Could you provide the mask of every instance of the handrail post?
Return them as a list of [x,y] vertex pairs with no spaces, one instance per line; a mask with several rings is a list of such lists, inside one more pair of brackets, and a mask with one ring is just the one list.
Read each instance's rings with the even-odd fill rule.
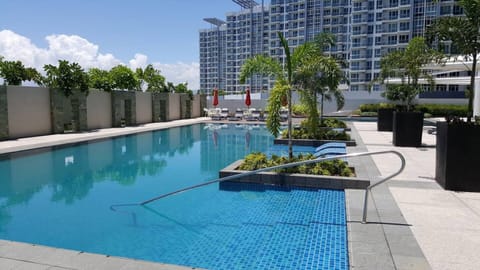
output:
[[371,190],[367,187],[365,190],[364,204],[363,211],[362,224],[366,224],[367,223],[366,219],[367,219],[368,200],[368,195],[370,191]]

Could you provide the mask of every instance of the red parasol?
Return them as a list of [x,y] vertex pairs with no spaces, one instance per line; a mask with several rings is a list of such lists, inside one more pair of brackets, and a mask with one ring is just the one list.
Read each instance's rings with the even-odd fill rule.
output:
[[218,101],[218,89],[215,88],[213,91],[213,106],[215,107],[217,106],[219,102]]
[[245,103],[248,108],[251,104],[251,102],[250,91],[248,87],[247,86],[246,92],[246,96]]

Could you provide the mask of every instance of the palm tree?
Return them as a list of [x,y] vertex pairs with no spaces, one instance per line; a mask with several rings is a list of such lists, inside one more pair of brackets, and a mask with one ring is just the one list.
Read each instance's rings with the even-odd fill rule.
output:
[[260,74],[275,77],[276,82],[271,91],[267,106],[269,113],[267,120],[267,127],[272,134],[276,137],[279,133],[280,123],[280,110],[283,97],[287,96],[288,108],[288,138],[289,158],[293,160],[292,139],[292,121],[291,117],[292,113],[292,95],[293,83],[292,81],[293,71],[301,61],[307,52],[307,50],[298,49],[291,55],[288,43],[283,36],[281,32],[278,32],[278,36],[285,53],[285,70],[279,62],[270,57],[262,55],[257,55],[251,58],[247,59],[242,67],[239,80],[243,85],[248,77],[250,77],[255,74]]
[[[338,64],[334,58],[324,56],[322,53],[324,45],[331,43],[326,41],[308,42],[297,47],[291,55],[287,41],[279,31],[278,35],[285,54],[285,63],[284,67],[277,61],[271,57],[260,55],[247,59],[242,67],[239,79],[240,83],[245,83],[247,77],[257,74],[275,77],[276,82],[271,91],[267,106],[269,113],[267,120],[267,127],[274,136],[278,136],[280,127],[280,112],[282,101],[286,96],[288,107],[288,138],[289,158],[293,159],[292,142],[292,90],[296,89],[298,90],[303,89],[302,100],[309,108],[310,113],[309,118],[309,122],[315,122],[315,126],[318,126],[318,115],[316,94],[319,93],[323,96],[329,91],[334,92],[339,101],[343,101],[343,97],[339,91],[335,92],[341,79],[343,75]],[[329,37],[330,36],[325,35],[318,38]],[[317,76],[320,72],[322,76]]]
[[460,17],[442,17],[437,19],[430,27],[427,32],[428,37],[430,42],[437,42],[441,46],[445,41],[450,41],[452,45],[452,52],[461,54],[472,60],[472,64],[470,82],[470,93],[468,96],[469,100],[468,105],[468,109],[471,115],[473,108],[473,104],[475,84],[475,79],[480,48],[480,0],[459,0],[458,4],[463,8],[465,16]]
[[[338,60],[332,57],[324,55],[323,48],[335,45],[335,36],[330,33],[322,33],[317,35],[312,43],[308,43],[304,46],[314,46],[313,50],[308,50],[310,53],[309,58],[302,61],[302,64],[294,74],[294,78],[295,84],[299,86],[302,101],[307,107],[308,113],[307,126],[311,134],[316,134],[318,130],[318,124],[323,122],[323,108],[324,100],[331,101],[333,96],[337,103],[337,110],[341,109],[344,105],[344,97],[342,91],[338,89],[340,83],[345,77],[340,67]],[[318,93],[321,97],[320,106],[320,116],[319,118],[317,106],[318,101],[317,97]]]

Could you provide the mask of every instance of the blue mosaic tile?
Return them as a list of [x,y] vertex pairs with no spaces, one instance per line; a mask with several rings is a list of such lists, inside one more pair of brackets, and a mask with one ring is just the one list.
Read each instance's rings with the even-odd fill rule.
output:
[[[348,259],[345,214],[344,192],[331,190],[303,189],[295,189],[280,187],[266,187],[254,184],[241,185],[227,191],[217,192],[214,198],[209,198],[197,203],[198,213],[192,216],[186,216],[180,211],[157,214],[138,213],[137,224],[141,229],[132,228],[132,233],[144,233],[136,243],[140,253],[147,248],[154,251],[155,257],[150,259],[164,262],[208,269],[333,269],[348,270]],[[155,238],[154,245],[142,246],[142,238]]]

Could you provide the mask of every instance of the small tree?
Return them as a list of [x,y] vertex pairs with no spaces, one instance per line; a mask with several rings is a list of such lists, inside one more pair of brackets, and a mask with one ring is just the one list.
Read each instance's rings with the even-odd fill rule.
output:
[[480,46],[480,0],[459,0],[458,3],[463,9],[465,16],[458,16],[441,17],[435,20],[426,32],[430,43],[437,43],[441,48],[444,42],[448,42],[452,44],[451,53],[454,54],[461,54],[465,56],[467,60],[471,58],[472,64],[470,78],[470,89],[468,97],[468,109],[470,113],[469,120],[473,111],[473,101],[475,93],[474,94],[475,84],[475,78],[477,70],[477,61],[479,60]]
[[23,81],[32,81],[39,85],[42,85],[43,79],[39,72],[33,68],[26,68],[21,61],[4,61],[2,56],[0,59],[0,77],[4,78],[5,84],[12,85],[21,85]]
[[113,89],[128,90],[139,90],[140,88],[140,82],[133,71],[129,68],[123,65],[119,65],[112,68],[109,73],[113,81]]
[[[405,50],[396,50],[381,58],[381,71],[378,79],[387,86],[384,96],[388,99],[394,101],[400,101],[406,107],[407,111],[411,110],[415,98],[422,90],[419,84],[419,79],[424,79],[428,81],[430,85],[434,84],[433,76],[426,70],[422,69],[422,66],[433,63],[441,63],[443,58],[443,54],[429,47],[426,43],[424,37],[415,37],[410,41]],[[389,81],[394,78],[400,79],[400,84],[393,84]]]
[[46,72],[45,84],[52,89],[57,89],[63,92],[66,97],[68,97],[74,93],[74,91],[78,91],[88,93],[88,84],[89,86],[88,74],[83,70],[79,64],[75,63],[70,63],[65,60],[59,60],[58,66],[49,65],[45,65],[44,69]]
[[97,68],[93,68],[88,71],[89,79],[89,84],[90,88],[92,88],[102,90],[107,92],[111,92],[114,88],[114,84],[113,80],[110,75],[109,71],[103,70]]
[[247,78],[255,74],[260,74],[268,76],[274,76],[276,80],[275,86],[272,88],[267,107],[269,112],[267,120],[267,127],[274,136],[278,136],[280,125],[280,110],[283,97],[286,97],[288,104],[288,138],[289,158],[293,159],[292,134],[292,122],[291,118],[292,110],[292,91],[293,85],[292,80],[292,76],[295,64],[301,62],[296,60],[301,59],[300,54],[301,50],[295,50],[294,57],[292,57],[288,44],[281,32],[278,32],[278,36],[285,53],[285,71],[280,63],[273,58],[261,55],[257,55],[251,58],[247,59],[242,67],[239,80],[243,85]]
[[[323,123],[323,108],[324,100],[331,100],[335,98],[337,105],[337,110],[341,109],[344,105],[344,97],[342,92],[338,87],[341,81],[345,78],[337,60],[330,56],[326,56],[323,52],[324,48],[335,44],[335,37],[329,33],[321,33],[315,37],[314,43],[306,43],[298,48],[308,51],[308,56],[301,59],[302,63],[294,74],[294,83],[299,86],[301,99],[302,103],[306,105],[308,111],[307,124],[307,129],[310,134],[317,134],[319,123]],[[318,111],[318,95],[320,95],[320,118]]]
[[145,69],[137,68],[136,72],[137,78],[141,79],[141,84],[147,86],[146,90],[150,92],[164,92],[166,88],[165,81],[165,77],[160,74],[160,71],[154,68],[153,65],[149,64]]

